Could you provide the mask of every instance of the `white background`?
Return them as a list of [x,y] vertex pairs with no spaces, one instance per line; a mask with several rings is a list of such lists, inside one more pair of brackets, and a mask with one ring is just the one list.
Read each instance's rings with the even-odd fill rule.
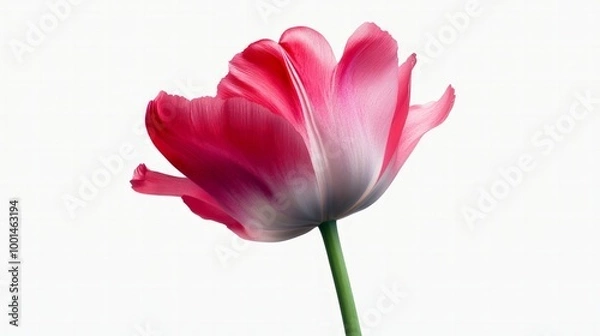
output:
[[[456,105],[445,123],[425,136],[387,193],[373,206],[338,223],[362,325],[367,335],[554,336],[600,336],[600,216],[597,210],[600,170],[600,39],[600,2],[589,0],[478,0],[476,13],[464,14],[468,0],[385,1],[249,0],[211,1],[78,1],[52,26],[52,5],[60,1],[4,1],[0,3],[0,146],[1,218],[7,218],[9,197],[20,197],[22,216],[22,292],[20,328],[8,326],[8,272],[0,271],[0,335],[172,336],[179,335],[343,335],[334,288],[318,230],[288,242],[271,244],[244,243],[219,224],[194,216],[178,198],[145,196],[131,191],[128,180],[137,164],[144,161],[151,169],[178,174],[149,142],[141,125],[147,103],[161,90],[188,96],[213,95],[231,57],[250,43],[261,38],[277,39],[290,26],[307,25],[325,34],[339,57],[347,38],[364,21],[374,21],[399,41],[401,60],[416,51],[419,59],[413,80],[413,104],[437,99],[449,83],[457,89]],[[114,158],[122,148],[133,150],[105,176],[103,185],[82,196],[80,188],[104,170],[103,160]],[[518,163],[523,154],[533,162],[512,187],[499,172]],[[8,226],[0,234],[1,256],[8,256]],[[576,98],[587,93],[597,100],[586,111]],[[452,27],[453,17],[466,15],[469,21]],[[543,133],[558,124],[558,138]],[[67,208],[65,200],[77,198],[79,207]],[[43,36],[35,36],[33,27],[44,28]],[[465,211],[479,214],[478,220],[464,216]]]

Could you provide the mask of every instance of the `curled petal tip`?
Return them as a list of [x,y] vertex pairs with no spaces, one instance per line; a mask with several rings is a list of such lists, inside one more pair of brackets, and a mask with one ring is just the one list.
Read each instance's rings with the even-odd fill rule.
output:
[[136,180],[143,179],[148,170],[147,167],[144,163],[140,163],[136,168],[134,172],[133,179]]
[[412,53],[407,59],[407,61],[411,63],[412,67],[413,66],[415,65],[417,61],[417,57],[416,53]]
[[405,67],[406,70],[412,71],[414,68],[417,62],[417,57],[416,53],[411,53],[413,54],[409,55],[405,61],[401,66],[402,67],[400,68]]
[[449,84],[446,90],[446,95],[448,95],[451,100],[452,105],[453,104],[455,100],[456,96],[455,92],[455,88],[450,84]]
[[439,121],[436,126],[440,124],[445,121],[454,105],[456,97],[454,88],[450,83],[446,89],[444,93],[440,99],[436,104],[442,107]]
[[148,170],[145,164],[141,163],[137,167],[134,171],[132,179],[130,181],[132,187],[135,188],[138,186],[145,180]]

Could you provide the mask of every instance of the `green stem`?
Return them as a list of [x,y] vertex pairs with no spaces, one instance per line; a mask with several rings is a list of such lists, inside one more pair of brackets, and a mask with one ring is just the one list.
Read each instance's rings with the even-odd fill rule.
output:
[[345,330],[346,336],[362,336],[358,317],[347,271],[344,260],[336,224],[335,220],[321,223],[319,227],[327,253],[332,274],[335,285]]

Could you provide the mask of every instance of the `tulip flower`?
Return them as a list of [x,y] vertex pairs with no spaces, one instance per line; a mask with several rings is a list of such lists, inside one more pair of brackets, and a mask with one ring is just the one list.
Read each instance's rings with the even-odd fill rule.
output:
[[147,106],[146,127],[153,144],[184,177],[172,176],[150,170],[143,163],[136,169],[131,183],[134,190],[146,194],[180,197],[193,213],[205,219],[220,222],[243,239],[265,242],[284,241],[305,234],[318,226],[323,237],[332,272],[347,335],[361,335],[338,235],[336,221],[370,206],[385,192],[423,135],[446,119],[454,103],[454,89],[449,85],[439,100],[420,105],[410,105],[411,72],[416,63],[416,55],[412,54],[399,66],[397,42],[373,23],[364,23],[349,38],[339,62],[324,37],[315,30],[305,27],[294,27],[285,31],[278,42],[266,39],[254,42],[230,61],[229,72],[218,85],[216,96],[188,99],[162,92]]

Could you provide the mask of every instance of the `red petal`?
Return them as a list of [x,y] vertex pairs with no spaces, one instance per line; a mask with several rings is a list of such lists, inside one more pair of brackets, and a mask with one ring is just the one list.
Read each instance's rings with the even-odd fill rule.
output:
[[330,45],[327,41],[319,32],[307,27],[294,27],[285,31],[282,35],[279,43],[286,51],[291,64],[293,79],[297,81],[296,86],[297,95],[304,107],[306,113],[312,114],[304,118],[306,122],[311,123],[311,118],[319,118],[315,115],[330,113],[330,105],[332,90],[332,81],[333,75],[336,65],[336,60]]
[[[161,93],[149,106],[146,121],[151,139],[162,154],[180,171],[214,198],[225,211],[251,231],[266,231],[270,236],[254,237],[258,240],[289,239],[283,232],[293,229],[309,229],[319,224],[320,210],[310,158],[302,138],[287,121],[258,105],[241,98],[222,99],[216,98],[200,98],[189,101],[184,98]],[[294,187],[293,176],[300,172],[307,172],[302,175],[304,186],[301,190]],[[280,208],[281,196],[285,198],[286,206]],[[269,213],[265,215],[265,207],[269,207]]]
[[194,213],[207,220],[211,220],[225,224],[228,228],[243,238],[250,239],[245,229],[241,224],[226,213],[216,202],[212,197],[190,180],[186,178],[177,177],[149,170],[144,164],[140,164],[136,169],[133,177],[131,181],[132,188],[136,191],[144,194],[182,197],[183,200]]
[[205,219],[219,222],[224,224],[232,231],[240,237],[244,239],[253,240],[253,235],[249,235],[246,228],[236,220],[227,214],[221,209],[214,206],[200,199],[189,196],[183,196],[182,199],[192,212]]
[[232,59],[229,74],[219,83],[217,94],[220,98],[243,97],[264,107],[288,120],[303,137],[308,146],[313,146],[317,135],[313,134],[316,128],[314,119],[316,114],[329,113],[333,74],[336,62],[332,49],[324,37],[316,31],[307,27],[295,27],[287,30],[282,34],[279,44],[270,40],[262,40],[254,43]]
[[241,97],[264,107],[273,113],[280,115],[290,122],[300,133],[305,134],[304,125],[304,117],[301,106],[296,93],[289,66],[286,62],[285,50],[278,44],[271,40],[260,40],[250,45],[242,52],[236,55],[230,62],[228,75],[222,79],[217,88],[217,97],[224,99],[236,97]]

